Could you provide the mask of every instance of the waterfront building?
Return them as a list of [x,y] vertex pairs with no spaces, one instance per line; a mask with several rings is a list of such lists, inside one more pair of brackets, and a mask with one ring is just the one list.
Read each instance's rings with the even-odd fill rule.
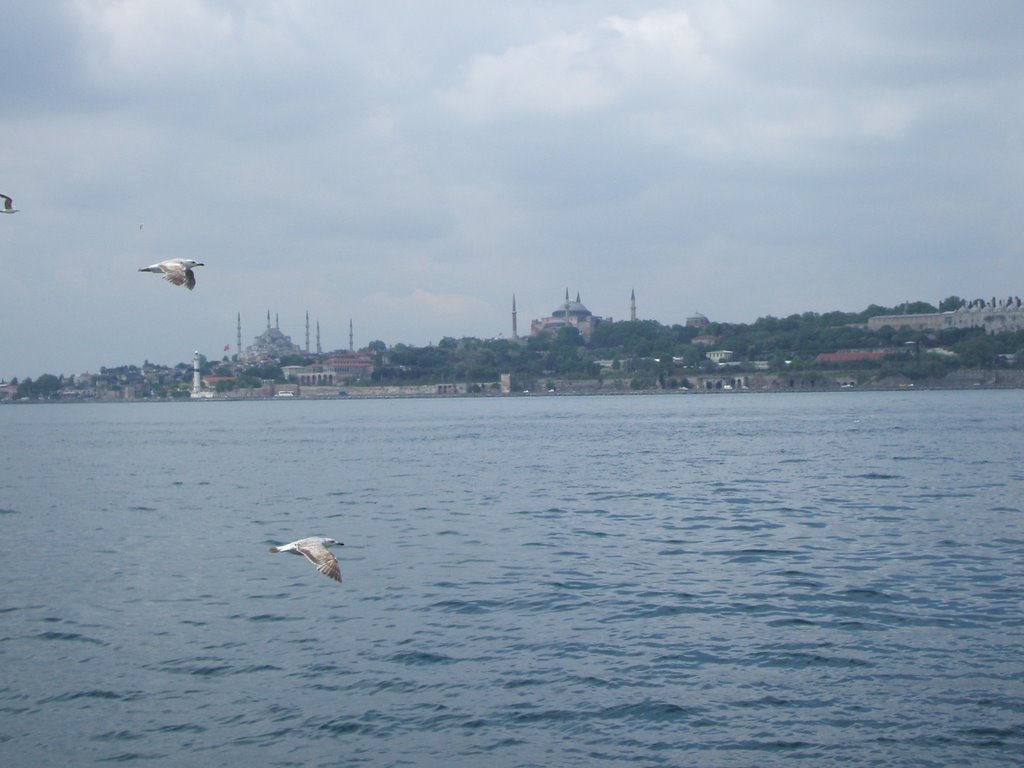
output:
[[323,363],[300,366],[286,366],[282,369],[287,379],[308,386],[334,386],[360,379],[369,379],[373,370],[373,360],[368,355],[346,352],[336,354]]

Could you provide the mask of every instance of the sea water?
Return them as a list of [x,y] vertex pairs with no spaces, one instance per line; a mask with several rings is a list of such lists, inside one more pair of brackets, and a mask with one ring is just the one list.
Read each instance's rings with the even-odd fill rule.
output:
[[[760,394],[101,404],[0,406],[0,764],[13,767],[124,764],[161,766],[794,766],[1006,766],[1024,759],[1024,391],[909,392]],[[343,584],[326,579],[302,558],[268,553],[268,546],[317,533],[339,539]]]

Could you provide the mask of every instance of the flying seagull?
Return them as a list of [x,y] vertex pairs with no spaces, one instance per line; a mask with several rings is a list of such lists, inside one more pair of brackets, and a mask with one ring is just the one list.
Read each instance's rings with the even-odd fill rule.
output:
[[14,207],[12,198],[6,195],[0,194],[0,198],[2,198],[4,202],[2,210],[3,213],[10,214],[16,213],[19,209]]
[[175,285],[183,285],[192,291],[197,282],[192,268],[205,265],[192,259],[176,258],[160,262],[156,264],[141,268],[137,271],[142,271],[163,274],[164,278]]
[[317,567],[317,571],[337,581],[341,581],[340,569],[336,556],[327,548],[334,545],[343,546],[343,543],[330,538],[318,537],[307,537],[284,545],[270,547],[270,553],[289,552],[303,556]]

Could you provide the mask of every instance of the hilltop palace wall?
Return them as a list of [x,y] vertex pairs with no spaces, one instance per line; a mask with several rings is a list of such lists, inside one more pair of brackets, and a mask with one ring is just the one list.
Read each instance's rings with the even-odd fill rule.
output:
[[998,301],[994,298],[988,302],[977,300],[951,311],[936,313],[921,314],[879,315],[868,319],[868,329],[876,331],[886,326],[898,329],[906,326],[912,330],[933,331],[948,329],[983,328],[988,333],[1024,330],[1024,307],[1019,297],[1013,297]]

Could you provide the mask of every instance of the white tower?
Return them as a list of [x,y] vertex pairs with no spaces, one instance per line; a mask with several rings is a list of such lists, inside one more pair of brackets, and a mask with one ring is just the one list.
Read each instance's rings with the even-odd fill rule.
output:
[[201,390],[200,357],[200,353],[195,350],[193,358],[193,381],[192,396],[196,397],[200,396]]

